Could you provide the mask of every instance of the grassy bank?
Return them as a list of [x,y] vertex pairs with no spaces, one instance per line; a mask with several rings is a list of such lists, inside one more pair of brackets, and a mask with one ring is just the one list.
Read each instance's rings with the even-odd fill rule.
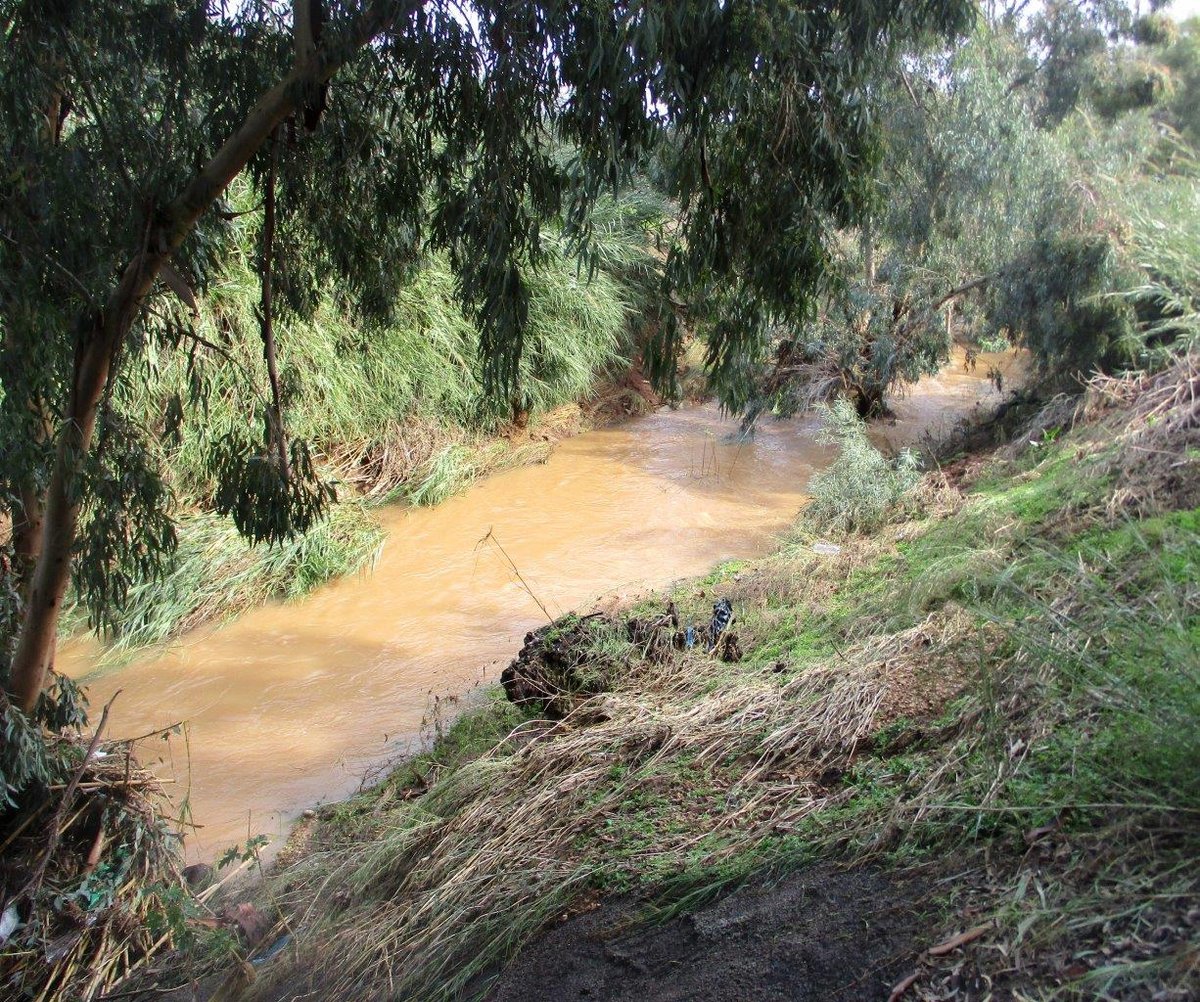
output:
[[[1071,417],[986,458],[969,456],[924,477],[870,534],[840,534],[834,555],[804,523],[772,558],[728,567],[628,609],[624,618],[560,624],[579,648],[570,714],[553,722],[497,698],[457,721],[435,746],[362,796],[321,813],[262,896],[292,932],[292,946],[258,975],[255,997],[276,998],[316,990],[328,997],[452,998],[475,990],[549,921],[605,895],[635,893],[658,918],[694,908],[752,876],[830,858],[958,876],[931,888],[939,924],[914,931],[914,954],[968,927],[984,930],[954,955],[922,960],[918,983],[933,994],[962,976],[1028,997],[1179,997],[1196,986],[1195,855],[1200,846],[1199,719],[1200,559],[1198,369],[1195,357],[1156,377],[1097,383]],[[732,599],[743,658],[732,663],[664,641],[663,610],[669,598],[685,622],[705,622],[717,595]]]

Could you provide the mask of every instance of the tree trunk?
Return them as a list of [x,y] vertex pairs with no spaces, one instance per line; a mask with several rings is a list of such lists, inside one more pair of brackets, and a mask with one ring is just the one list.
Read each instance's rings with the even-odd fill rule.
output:
[[861,244],[865,277],[868,287],[872,287],[875,283],[876,273],[874,237],[872,223],[868,216],[862,224],[861,235]]
[[388,3],[373,2],[347,30],[335,56],[320,52],[260,98],[237,129],[171,204],[152,220],[144,247],[130,261],[102,311],[79,326],[69,400],[47,492],[40,551],[9,677],[15,703],[27,713],[33,711],[52,665],[58,621],[71,570],[71,561],[81,505],[78,478],[84,459],[90,449],[98,411],[119,350],[162,266],[190,233],[198,220],[282,122],[294,113],[300,96],[328,80],[349,56],[410,13],[418,2]]
[[[23,607],[28,600],[32,577],[40,554],[45,502],[44,490],[35,471],[26,470],[15,478],[16,495],[10,509],[16,590]],[[63,123],[70,109],[63,82],[66,75],[63,60],[57,56],[51,40],[42,37],[40,52],[41,70],[45,77],[56,81],[47,98],[43,111],[44,122],[43,143],[52,146],[59,145]],[[18,379],[6,386],[7,380],[0,379],[0,387],[15,400],[26,396],[26,431],[37,452],[53,439],[53,426],[41,397]],[[31,352],[29,327],[22,321],[15,322],[9,317],[0,358],[8,371],[18,373]],[[39,207],[33,195],[38,186],[32,184],[23,211],[35,225],[39,218]],[[27,160],[30,171],[36,175],[36,157],[32,150],[17,153],[17,159]]]
[[[19,479],[15,501],[10,508],[16,589],[23,606],[28,601],[32,578],[41,550],[45,503],[45,493],[34,471],[29,470]],[[53,426],[42,401],[35,396],[30,402],[27,432],[38,451],[52,441]],[[8,361],[16,365],[10,354]]]
[[23,604],[27,601],[32,577],[40,552],[44,510],[44,497],[35,484],[28,481],[18,487],[18,502],[12,505],[10,511],[14,557],[14,574],[17,592]]
[[276,220],[276,183],[278,160],[278,129],[271,137],[270,161],[264,198],[264,219],[262,232],[260,330],[272,397],[269,416],[271,442],[282,479],[286,483],[290,477],[287,446],[283,420],[282,397],[278,372],[273,323],[273,251]]
[[33,710],[53,662],[57,626],[62,603],[70,576],[71,560],[80,508],[76,483],[82,460],[90,447],[99,405],[110,371],[115,346],[111,338],[115,324],[96,324],[80,333],[77,345],[69,407],[56,452],[54,467],[47,493],[41,548],[31,585],[19,640],[12,664],[10,682],[16,704],[28,714]]

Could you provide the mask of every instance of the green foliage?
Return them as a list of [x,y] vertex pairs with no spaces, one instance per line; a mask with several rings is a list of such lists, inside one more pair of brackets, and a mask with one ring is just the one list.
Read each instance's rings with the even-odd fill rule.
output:
[[817,528],[841,531],[870,531],[882,524],[888,511],[919,479],[915,454],[905,450],[891,463],[869,442],[865,426],[853,407],[846,400],[838,400],[832,405],[819,405],[823,425],[818,441],[839,447],[838,455],[828,468],[814,475],[808,487],[813,498],[805,510],[805,519]]
[[837,281],[830,286],[816,319],[781,331],[777,360],[756,406],[786,413],[819,399],[846,392],[864,415],[883,411],[888,393],[943,364],[953,338],[995,351],[1014,343],[1030,348],[1044,372],[1057,377],[1156,361],[1194,326],[1194,302],[1187,283],[1161,280],[1145,249],[1173,244],[1171,272],[1179,273],[1192,248],[1184,234],[1197,214],[1190,204],[1196,152],[1164,122],[1183,130],[1188,112],[1179,106],[1197,64],[1188,29],[1177,38],[1155,14],[1133,32],[1137,45],[1125,44],[1134,23],[1128,3],[1048,4],[1026,17],[1008,16],[1006,5],[992,5],[990,21],[954,51],[916,50],[880,81],[883,152],[874,175],[870,218],[857,234],[842,234]]
[[239,861],[243,863],[258,859],[260,850],[270,842],[270,836],[260,834],[249,838],[244,847],[240,844],[236,844],[228,848],[218,859],[216,865],[219,870]]
[[[8,170],[0,187],[0,315],[5,363],[0,390],[1,495],[21,526],[26,502],[52,485],[88,511],[75,586],[99,624],[115,618],[135,579],[162,574],[174,544],[170,485],[208,499],[252,539],[279,542],[316,524],[335,498],[314,437],[292,420],[300,386],[324,372],[303,355],[304,329],[333,316],[352,336],[323,343],[341,361],[398,324],[417,269],[433,262],[470,323],[445,310],[435,338],[407,340],[405,348],[443,378],[448,366],[471,370],[471,379],[415,380],[403,395],[377,394],[394,419],[405,405],[447,391],[444,407],[520,415],[557,394],[574,395],[615,347],[610,337],[579,344],[563,332],[625,325],[630,307],[646,307],[649,370],[669,383],[681,330],[662,290],[690,299],[708,336],[708,364],[726,403],[738,407],[771,323],[805,318],[827,265],[827,222],[848,225],[865,203],[863,166],[874,156],[869,81],[909,40],[963,31],[973,16],[969,3],[772,3],[752,8],[696,3],[586,9],[567,4],[476,4],[469,24],[453,4],[338,6],[328,12],[310,64],[297,66],[294,26],[283,9],[259,3],[214,11],[200,0],[63,6],[11,0],[1,19],[0,134]],[[605,237],[630,234],[651,217],[654,201],[640,188],[633,212],[603,201],[655,152],[665,127],[673,133],[672,167],[659,175],[682,214],[670,237],[664,282],[649,259]],[[262,400],[261,366],[252,364],[260,319],[266,351],[269,319],[295,352],[270,405]],[[96,434],[75,414],[82,450],[53,454],[58,421],[102,393]],[[547,276],[574,256],[593,280],[637,287],[637,296],[592,295],[580,272],[568,296]],[[252,271],[272,259],[273,305],[255,304]],[[193,451],[182,477],[169,477],[164,462],[170,450]],[[21,678],[40,673],[45,651],[31,644]],[[80,365],[109,382],[78,396]],[[449,483],[440,467],[422,492],[436,498]],[[258,209],[266,201],[274,207],[270,245]],[[167,393],[142,392],[173,368]],[[336,99],[328,102],[324,76],[337,72]],[[222,304],[232,281],[242,300]],[[50,528],[72,536],[74,520]],[[294,71],[298,84],[274,87]],[[244,188],[225,191],[238,172]]]
[[[105,624],[108,644],[105,658],[118,657],[138,647],[164,642],[203,622],[223,619],[268,600],[297,598],[332,578],[353,574],[369,564],[382,542],[383,533],[362,502],[352,500],[336,505],[328,516],[308,532],[274,544],[246,542],[230,521],[210,513],[191,514],[178,521],[179,545],[157,576],[132,581],[121,610],[113,610]],[[80,609],[68,610],[64,625],[67,630],[82,626]]]
[[240,427],[231,428],[211,442],[209,454],[209,473],[216,486],[212,507],[218,514],[230,517],[240,532],[253,542],[280,542],[305,532],[325,516],[337,495],[333,485],[318,479],[312,457],[306,444],[298,440],[291,442],[287,467],[275,451],[276,433],[271,430],[272,418],[265,412],[262,417],[265,430],[260,446],[252,442]]
[[1166,14],[1155,12],[1137,18],[1132,27],[1132,36],[1135,42],[1140,45],[1154,46],[1169,45],[1175,42],[1179,36],[1179,29],[1173,20]]
[[1111,240],[1102,235],[1049,235],[1035,239],[1030,249],[1008,268],[993,290],[992,318],[995,324],[1012,332],[1014,339],[1028,347],[1042,366],[1056,372],[1087,375],[1097,368],[1108,370],[1123,362],[1132,361],[1135,329],[1135,313],[1123,298],[1109,295],[1127,285]]
[[[412,425],[490,431],[513,416],[514,408],[533,416],[588,394],[597,376],[627,357],[634,334],[632,304],[642,296],[655,271],[645,232],[660,221],[664,203],[636,189],[600,199],[597,208],[604,222],[588,244],[597,264],[591,276],[581,272],[564,236],[551,244],[532,283],[519,391],[511,398],[488,393],[477,350],[478,330],[463,310],[446,256],[431,256],[414,269],[393,303],[387,324],[364,326],[339,302],[336,288],[319,289],[312,317],[282,320],[276,330],[288,427],[298,439],[314,443],[339,475],[338,457],[353,458],[387,444]],[[258,282],[251,268],[253,229],[248,225],[234,230],[239,253],[200,302],[197,333],[220,352],[199,346],[192,352],[155,352],[148,356],[146,378],[134,384],[129,409],[144,426],[160,426],[179,401],[195,395],[205,420],[187,421],[161,443],[172,481],[186,500],[206,501],[219,491],[235,509],[239,494],[220,473],[230,463],[248,461],[278,488],[277,463],[263,455],[266,429],[252,443],[245,432],[247,414],[262,416],[266,367],[256,342]],[[213,449],[219,434],[237,436],[236,448]]]
[[826,380],[826,385],[842,390],[853,402],[857,413],[863,417],[879,417],[886,409],[885,398],[899,387],[916,382],[921,376],[935,373],[948,361],[950,347],[944,323],[921,313],[921,305],[929,299],[925,284],[896,261],[890,261],[873,283],[850,279],[841,285],[818,320],[804,327],[798,351],[803,359]]
[[472,470],[469,450],[464,445],[453,444],[433,454],[414,471],[413,482],[405,491],[405,497],[415,505],[436,505],[459,491],[471,478]]
[[1184,24],[1178,40],[1163,53],[1163,62],[1170,69],[1174,83],[1174,95],[1168,107],[1172,125],[1193,147],[1200,144],[1200,18],[1193,18]]
[[53,783],[63,782],[75,764],[73,747],[67,742],[49,742],[47,732],[79,731],[86,719],[87,700],[75,682],[55,673],[50,684],[42,693],[31,718],[4,700],[0,705],[0,817],[16,806],[20,797],[30,791],[44,790]]
[[1124,0],[1092,0],[1084,3],[1051,2],[1041,5],[1021,31],[1028,47],[1025,73],[1017,79],[1034,93],[1034,107],[1043,127],[1053,127],[1059,124],[1084,101],[1093,88],[1097,73],[1103,65],[1110,44],[1133,30],[1133,12]]
[[1105,78],[1096,82],[1091,99],[1092,104],[1100,114],[1109,119],[1114,119],[1127,112],[1137,109],[1153,107],[1169,100],[1174,90],[1173,82],[1168,69],[1156,63],[1143,60],[1125,60],[1115,64],[1110,74]]
[[[692,49],[714,103],[681,103],[693,86],[689,83],[668,96],[654,87],[651,94],[682,113],[673,119],[673,153],[667,173],[670,193],[678,200],[683,226],[672,245],[667,267],[668,286],[690,301],[706,343],[705,362],[724,405],[740,411],[756,399],[756,365],[764,359],[777,326],[797,327],[810,318],[815,297],[829,269],[831,233],[855,220],[872,200],[867,168],[878,155],[871,119],[873,78],[899,54],[901,41],[917,42],[928,34],[957,33],[969,26],[973,12],[957,4],[892,4],[868,14],[868,6],[827,10],[768,4],[752,7],[712,8],[709,14],[680,11],[665,23],[696,26],[711,15],[713,35],[721,52],[738,53],[729,65],[706,63],[702,46]],[[652,376],[669,378],[680,345],[678,325],[668,323],[664,338],[647,346],[646,360]],[[874,47],[882,17],[894,19],[884,46]],[[711,130],[720,117],[718,106],[730,109],[724,125]]]
[[1069,159],[1054,135],[1038,128],[1011,81],[1025,52],[1006,30],[982,26],[968,42],[947,56],[936,54],[916,62],[912,68],[915,102],[901,89],[887,102],[886,155],[879,178],[882,204],[877,221],[882,257],[939,282],[944,293],[966,279],[986,274],[1015,255],[1029,235],[1054,226],[1066,207],[1075,208],[1066,191],[1070,183]]
[[1186,350],[1200,342],[1200,197],[1193,176],[1149,179],[1132,192],[1133,256],[1143,279],[1122,292],[1136,310],[1141,330],[1141,361],[1149,366],[1161,362],[1167,352]]

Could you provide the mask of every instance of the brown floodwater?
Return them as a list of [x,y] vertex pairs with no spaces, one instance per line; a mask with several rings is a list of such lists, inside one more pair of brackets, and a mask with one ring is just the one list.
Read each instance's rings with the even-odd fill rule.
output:
[[[95,643],[73,643],[63,650],[59,663],[72,675],[86,680],[93,709],[119,689],[107,730],[114,736],[136,735],[184,721],[185,736],[143,743],[143,758],[168,780],[177,801],[186,795],[197,830],[186,839],[190,859],[209,858],[253,832],[279,836],[303,809],[353,792],[368,772],[412,747],[437,698],[457,698],[479,683],[495,681],[527,631],[563,613],[709,570],[718,561],[764,553],[801,508],[809,476],[832,458],[828,449],[815,445],[813,419],[763,420],[750,438],[713,406],[666,410],[562,442],[546,464],[503,472],[433,509],[383,509],[387,540],[372,572],[329,584],[302,600],[256,608],[224,627],[199,630],[114,670],[94,672]],[[896,423],[878,425],[874,434],[895,446],[947,425],[996,391],[982,374],[995,362],[1011,369],[1015,358],[981,358],[975,373],[965,373],[961,358],[896,403]]]

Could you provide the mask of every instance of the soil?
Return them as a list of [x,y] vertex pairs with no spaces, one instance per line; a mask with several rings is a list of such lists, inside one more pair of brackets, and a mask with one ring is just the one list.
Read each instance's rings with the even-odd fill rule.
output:
[[661,925],[627,931],[636,908],[628,903],[609,903],[590,913],[567,920],[524,951],[500,979],[489,1002],[540,1002],[545,999],[653,1002],[788,1000],[792,1002],[887,1000],[893,986],[908,973],[930,927],[921,918],[921,902],[926,897],[928,877],[902,877],[868,869],[844,871],[820,865],[774,883],[748,887],[697,912]]

